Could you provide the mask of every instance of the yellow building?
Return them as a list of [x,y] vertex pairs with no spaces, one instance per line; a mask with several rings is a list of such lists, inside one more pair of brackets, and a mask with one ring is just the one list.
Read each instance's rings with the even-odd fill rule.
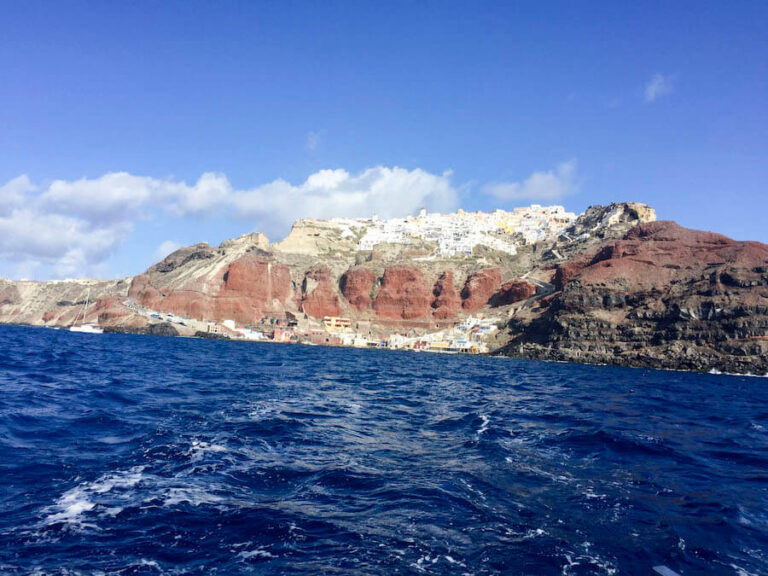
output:
[[336,317],[330,316],[325,316],[323,319],[323,324],[326,329],[327,330],[332,332],[349,330],[351,326],[351,320],[347,318]]

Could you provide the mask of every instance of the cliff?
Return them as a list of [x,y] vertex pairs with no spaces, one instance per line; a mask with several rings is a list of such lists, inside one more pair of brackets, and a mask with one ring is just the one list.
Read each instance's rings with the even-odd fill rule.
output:
[[324,316],[349,318],[353,330],[385,337],[393,333],[421,334],[460,324],[470,315],[484,317],[504,328],[494,336],[499,354],[546,359],[733,372],[768,373],[768,247],[760,243],[737,242],[716,234],[686,230],[670,222],[656,222],[654,209],[638,203],[621,203],[591,208],[578,217],[557,209],[537,207],[510,212],[427,215],[393,221],[363,220],[299,221],[286,239],[273,245],[262,234],[248,234],[213,247],[203,243],[180,249],[136,277],[112,281],[13,282],[0,279],[0,322],[67,327],[76,319],[90,290],[86,321],[97,321],[108,330],[174,333],[160,325],[168,314],[175,316],[174,332],[193,336],[209,323],[230,320],[245,327],[258,327],[281,319],[303,322],[307,329],[321,329]]
[[533,358],[662,368],[768,374],[768,246],[757,242],[738,242],[717,234],[686,229],[672,222],[650,222],[631,229],[619,240],[608,240],[597,248],[556,266],[552,282],[557,291],[532,310],[524,310],[509,323],[513,338],[499,353]]

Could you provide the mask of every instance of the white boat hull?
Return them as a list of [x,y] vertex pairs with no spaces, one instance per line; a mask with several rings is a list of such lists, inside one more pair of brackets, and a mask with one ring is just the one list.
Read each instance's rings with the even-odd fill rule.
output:
[[103,334],[103,329],[97,325],[89,324],[82,324],[84,325],[70,327],[70,331],[75,332],[87,333],[96,334]]

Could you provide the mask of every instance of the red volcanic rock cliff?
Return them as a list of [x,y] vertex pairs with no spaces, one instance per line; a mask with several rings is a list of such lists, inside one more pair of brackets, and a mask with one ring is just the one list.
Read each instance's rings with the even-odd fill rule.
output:
[[491,302],[492,306],[503,306],[515,303],[529,298],[535,295],[537,290],[535,285],[524,280],[513,280],[503,284],[497,294],[492,297]]
[[576,279],[582,284],[614,284],[628,290],[646,290],[667,285],[685,277],[697,277],[706,269],[717,270],[728,278],[732,273],[749,275],[753,268],[765,266],[768,255],[768,246],[757,242],[739,242],[718,234],[687,229],[669,221],[659,221],[641,225],[631,231],[621,240],[604,245],[591,257],[582,257],[560,266],[556,272],[554,282],[557,289],[563,289],[569,281]]
[[579,255],[558,267],[553,282],[557,290],[540,316],[515,322],[516,336],[505,349],[511,354],[539,358],[683,369],[768,373],[768,245],[755,242],[739,242],[718,234],[685,229],[673,222],[660,221],[642,224],[631,230],[620,240],[607,242],[589,254]]
[[206,279],[191,280],[179,287],[157,288],[150,283],[150,276],[146,274],[134,277],[128,296],[143,305],[152,309],[205,320],[231,319],[241,323],[254,323],[265,315],[281,312],[293,294],[293,287],[288,267],[256,256],[248,255],[229,264],[217,291]]
[[[445,327],[481,310],[484,316],[507,325],[488,339],[489,346],[505,345],[500,353],[543,359],[762,374],[768,373],[768,246],[755,242],[738,242],[717,234],[684,229],[672,222],[650,222],[655,216],[650,208],[635,204],[614,204],[607,207],[592,207],[564,232],[515,255],[490,250],[471,257],[429,254],[429,245],[389,246],[370,254],[357,252],[355,237],[345,237],[334,223],[314,223],[294,244],[272,245],[258,235],[245,235],[213,247],[203,243],[179,249],[136,278],[107,281],[85,280],[48,283],[0,280],[0,322],[71,326],[90,294],[86,321],[97,320],[106,329],[191,335],[201,328],[197,323],[166,322],[151,315],[153,309],[209,322],[230,319],[242,324],[258,323],[265,315],[289,320],[300,313],[316,319],[335,314],[369,325],[368,334],[384,337],[407,327],[419,332]],[[551,271],[554,262],[553,290],[545,283],[515,279],[502,284],[502,278],[529,272],[532,279]],[[348,269],[339,279],[333,271]],[[136,309],[135,301],[148,309]],[[526,306],[511,306],[525,300]]]
[[501,284],[501,271],[497,268],[487,268],[472,274],[467,278],[463,288],[461,294],[463,300],[462,307],[466,312],[474,312],[486,306],[493,295],[497,293]]
[[454,277],[453,272],[449,271],[443,273],[436,282],[433,288],[433,294],[434,298],[431,305],[434,310],[433,315],[435,319],[445,319],[457,317],[461,309],[461,299],[454,283]]
[[348,270],[343,274],[340,280],[342,294],[351,306],[360,312],[370,307],[372,302],[371,295],[373,285],[376,280],[374,273],[369,269],[360,267],[356,267]]
[[422,272],[417,267],[398,265],[386,268],[382,280],[381,285],[373,303],[373,309],[377,316],[384,319],[397,320],[413,320],[427,317],[431,309],[431,290]]
[[304,280],[302,284],[302,293],[301,310],[310,316],[316,318],[321,318],[325,316],[340,316],[342,312],[338,297],[334,291],[331,280],[331,270],[326,266],[318,266],[306,272]]

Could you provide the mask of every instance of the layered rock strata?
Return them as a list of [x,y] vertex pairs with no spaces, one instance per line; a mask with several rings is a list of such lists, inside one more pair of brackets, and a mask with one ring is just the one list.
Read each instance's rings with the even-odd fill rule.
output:
[[[213,247],[203,243],[180,249],[137,277],[111,281],[13,282],[0,279],[0,322],[65,327],[82,320],[87,297],[85,320],[112,330],[150,333],[173,332],[157,327],[167,313],[204,322],[230,320],[243,325],[257,324],[266,318],[302,318],[319,327],[324,316],[342,316],[371,327],[365,331],[385,338],[390,333],[421,333],[457,324],[471,314],[489,317],[506,327],[496,338],[498,353],[534,358],[643,366],[760,373],[768,372],[768,246],[754,242],[737,242],[716,234],[687,230],[669,222],[655,222],[654,210],[642,204],[625,203],[590,208],[555,236],[520,248],[514,255],[477,245],[471,255],[441,256],[430,241],[399,244],[376,244],[373,250],[359,252],[360,233],[354,222],[310,221],[297,226],[286,241],[273,245],[261,234],[248,234]],[[190,326],[177,320],[174,326],[182,335],[192,335],[206,325]]]
[[510,324],[515,337],[501,350],[504,354],[546,359],[697,370],[768,373],[768,246],[754,242],[738,242],[717,234],[685,229],[672,222],[652,222],[633,228],[621,240],[608,242],[589,253],[557,266],[553,280],[557,292],[544,303],[540,314],[516,319]]

